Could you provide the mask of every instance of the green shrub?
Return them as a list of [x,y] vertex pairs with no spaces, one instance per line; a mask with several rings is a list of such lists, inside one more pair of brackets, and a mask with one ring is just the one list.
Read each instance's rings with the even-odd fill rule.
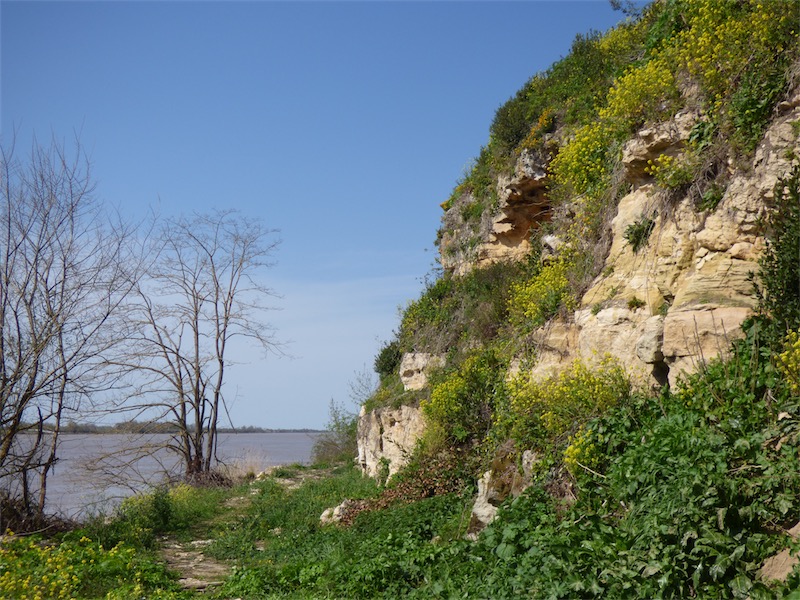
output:
[[693,126],[688,139],[691,148],[698,152],[702,151],[711,146],[718,132],[718,125],[716,121],[709,119],[704,119],[699,121]]
[[746,337],[731,343],[730,356],[724,360],[716,359],[702,365],[699,371],[680,380],[672,396],[682,409],[687,409],[702,415],[714,423],[716,428],[730,437],[732,442],[741,434],[758,430],[766,426],[774,416],[768,405],[770,399],[781,400],[783,392],[773,359],[773,352],[767,330],[759,318],[745,321],[743,328]]
[[637,253],[643,248],[647,246],[650,235],[655,226],[655,222],[652,218],[641,216],[638,220],[628,225],[625,230],[623,235],[625,239],[631,247],[633,252]]
[[716,184],[711,184],[702,194],[698,208],[705,211],[714,211],[724,196],[725,190],[720,186]]
[[790,174],[779,180],[775,187],[774,196],[774,210],[768,218],[767,244],[759,263],[759,277],[760,283],[757,289],[760,307],[763,313],[773,321],[772,340],[774,346],[778,347],[787,331],[800,328],[800,166],[795,166]]
[[452,276],[445,274],[427,285],[420,298],[410,303],[403,313],[400,328],[400,335],[401,345],[404,350],[411,350],[414,346],[413,342],[419,336],[424,336],[428,329],[442,327],[446,325],[452,313],[451,304],[456,282]]
[[402,353],[399,340],[392,340],[383,346],[376,357],[374,363],[374,370],[382,379],[396,373],[402,358]]
[[752,152],[760,140],[772,114],[774,106],[783,95],[786,89],[785,66],[784,61],[764,65],[760,64],[746,72],[730,100],[730,111],[729,115],[734,131],[734,141],[748,154]]
[[438,430],[443,433],[447,443],[458,445],[470,441],[483,439],[491,424],[494,406],[500,396],[504,394],[505,365],[493,351],[489,349],[468,357],[458,369],[445,375],[443,380],[433,385],[430,400],[422,402],[421,407],[434,436]]
[[467,222],[474,221],[479,221],[486,207],[478,200],[473,200],[473,201],[463,206],[461,212],[462,219]]
[[494,421],[495,439],[513,438],[520,448],[549,448],[555,443],[561,443],[581,425],[593,417],[599,416],[628,397],[631,389],[629,380],[623,369],[610,358],[606,358],[599,365],[591,367],[580,361],[575,361],[568,369],[556,376],[540,381],[532,381],[524,377],[518,377],[511,385],[507,400],[496,412]]
[[635,310],[646,306],[646,302],[635,296],[628,300],[627,304],[628,310]]
[[527,85],[521,89],[508,101],[497,110],[490,128],[490,137],[492,149],[499,155],[509,155],[519,145],[529,132],[531,124],[526,98],[528,94]]
[[382,509],[398,503],[414,502],[425,498],[453,493],[474,492],[475,457],[470,454],[470,449],[462,451],[451,448],[439,448],[421,443],[414,451],[407,465],[391,478],[379,497],[370,503],[370,509]]
[[491,206],[496,202],[495,179],[495,171],[492,164],[492,154],[489,146],[481,147],[479,154],[462,179],[458,182],[450,196],[442,205],[443,210],[449,210],[462,195],[470,193],[478,205],[484,209]]
[[196,487],[183,483],[170,487],[159,487],[148,493],[142,493],[126,498],[110,517],[106,518],[101,515],[87,523],[85,531],[87,535],[109,549],[121,542],[138,549],[154,549],[158,537],[165,534],[186,532],[193,523],[205,518],[209,518],[220,511],[220,502],[229,493],[228,489],[216,487]]
[[316,438],[312,450],[312,459],[315,464],[333,464],[352,461],[357,455],[357,437],[358,415],[346,409],[343,405],[331,400],[329,407],[329,420],[325,431]]

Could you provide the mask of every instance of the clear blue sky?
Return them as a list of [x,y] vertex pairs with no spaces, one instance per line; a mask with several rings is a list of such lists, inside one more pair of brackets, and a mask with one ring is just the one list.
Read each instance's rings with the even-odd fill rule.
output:
[[165,215],[232,207],[281,231],[282,242],[267,281],[282,297],[267,316],[295,359],[241,355],[250,364],[235,366],[228,379],[234,424],[273,427],[322,427],[327,421],[329,400],[349,403],[349,381],[366,366],[370,371],[375,353],[398,325],[398,307],[417,297],[437,255],[433,246],[443,202],[484,143],[495,110],[533,75],[567,53],[576,34],[607,29],[623,18],[606,0],[535,2],[0,2],[1,65],[0,125],[4,144],[16,133],[18,147],[28,147],[33,133],[41,140],[71,140],[77,132],[91,159],[99,197],[137,219],[152,205]]

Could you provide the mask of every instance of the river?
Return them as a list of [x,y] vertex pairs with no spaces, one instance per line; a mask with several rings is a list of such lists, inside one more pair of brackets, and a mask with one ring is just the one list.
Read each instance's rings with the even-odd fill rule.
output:
[[[180,472],[180,467],[175,455],[161,447],[171,436],[167,435],[85,434],[62,434],[58,463],[48,479],[47,512],[75,518],[108,511],[124,497],[162,482],[166,472]],[[309,462],[317,433],[257,433],[219,434],[218,457],[224,467],[240,474],[251,472],[256,474],[270,466]]]

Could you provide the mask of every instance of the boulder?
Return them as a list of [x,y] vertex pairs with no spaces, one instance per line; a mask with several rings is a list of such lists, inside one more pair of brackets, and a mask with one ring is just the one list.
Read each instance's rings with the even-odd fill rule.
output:
[[399,369],[399,374],[405,390],[408,391],[424,389],[427,385],[427,376],[430,369],[443,366],[445,358],[427,353],[405,353],[402,357]]
[[367,412],[363,406],[359,415],[357,431],[358,461],[363,473],[374,478],[386,476],[390,477],[407,464],[410,455],[424,430],[424,416],[419,408],[411,406],[402,406],[398,408],[386,407]]
[[663,341],[662,350],[664,361],[669,367],[669,382],[674,385],[681,375],[695,371],[712,358],[726,354],[732,341],[743,336],[740,325],[753,313],[750,307],[708,305],[690,309],[669,312],[664,319]]
[[510,497],[517,497],[530,485],[532,478],[533,465],[538,461],[538,455],[531,451],[525,451],[522,456],[522,474],[517,465],[517,454],[513,440],[508,440],[495,450],[490,470],[484,473],[478,483],[478,492],[473,507],[467,534],[473,537],[495,519],[499,506]]
[[320,517],[320,524],[325,525],[338,524],[342,519],[348,508],[350,508],[353,503],[350,499],[346,499],[339,505],[325,510]]

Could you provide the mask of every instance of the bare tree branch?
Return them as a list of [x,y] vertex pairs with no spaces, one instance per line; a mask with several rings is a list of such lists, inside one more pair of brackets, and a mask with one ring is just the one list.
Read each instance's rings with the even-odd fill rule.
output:
[[280,351],[280,346],[264,317],[269,308],[264,302],[275,294],[260,282],[259,275],[270,265],[269,258],[278,245],[274,231],[265,229],[259,222],[247,219],[231,210],[165,221],[154,240],[155,259],[146,277],[135,288],[135,298],[126,309],[130,322],[125,353],[116,363],[129,370],[138,381],[136,395],[142,401],[129,404],[128,408],[147,407],[169,417],[179,431],[170,447],[181,456],[187,477],[194,478],[209,474],[215,467],[218,421],[225,408],[225,382],[230,339],[243,336],[267,353]]
[[28,517],[44,514],[48,474],[57,460],[58,437],[63,418],[94,396],[114,387],[115,375],[104,369],[103,355],[119,341],[113,334],[112,322],[123,299],[131,290],[127,243],[132,230],[110,220],[94,197],[89,164],[77,141],[71,154],[54,141],[46,148],[35,142],[25,162],[15,159],[13,147],[0,149],[0,307],[0,500],[21,500]]

